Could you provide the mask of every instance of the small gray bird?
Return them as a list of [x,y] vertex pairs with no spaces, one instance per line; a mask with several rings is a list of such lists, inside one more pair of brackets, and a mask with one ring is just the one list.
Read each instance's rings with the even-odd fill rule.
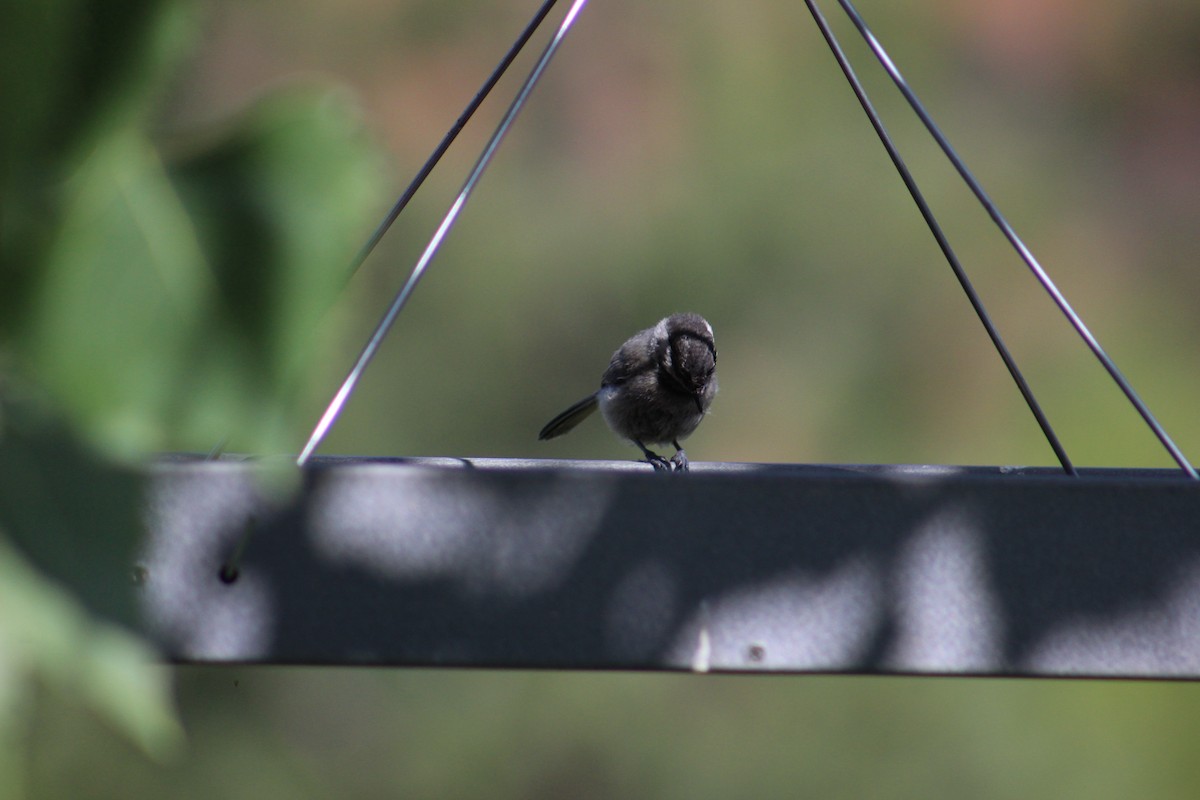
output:
[[[598,407],[611,430],[638,447],[656,471],[687,471],[688,457],[678,442],[695,431],[709,408],[718,389],[715,371],[717,356],[712,326],[696,313],[678,313],[663,319],[656,325],[632,336],[616,351],[602,377],[600,389],[576,403],[552,419],[539,433],[539,440],[547,440],[569,432]],[[646,444],[670,443],[677,449],[670,461],[648,449]]]

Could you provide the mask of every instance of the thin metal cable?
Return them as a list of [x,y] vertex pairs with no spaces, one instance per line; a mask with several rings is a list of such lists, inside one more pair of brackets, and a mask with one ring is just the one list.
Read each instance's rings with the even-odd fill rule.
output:
[[347,273],[347,281],[357,272],[404,209],[436,165],[530,39],[558,0],[546,0],[506,54],[502,60],[447,133],[371,236],[356,255]]
[[[434,168],[516,58],[558,0],[546,0],[518,37],[497,66],[448,131],[372,234],[356,254],[346,272],[345,280],[349,282],[361,267],[431,173]],[[228,438],[226,434],[212,449],[207,458],[212,461],[219,458]]]
[[1170,455],[1190,478],[1200,480],[1200,476],[1135,391],[1036,259],[1005,218],[940,130],[850,0],[837,0],[863,37],[868,46],[960,175],[1042,286]]
[[833,54],[912,197],[982,324],[1026,402],[1048,442],[1066,473],[1073,476],[1078,474],[996,328],[924,197],[863,87],[826,19],[813,0],[804,0]]
[[410,276],[396,296],[364,347],[357,360],[317,424],[296,462],[298,466],[303,466],[320,444],[339,415],[365,369],[376,353],[385,336],[441,245],[516,117],[580,12],[588,0],[575,0],[556,32],[532,70],[484,149],[458,195],[411,272]]

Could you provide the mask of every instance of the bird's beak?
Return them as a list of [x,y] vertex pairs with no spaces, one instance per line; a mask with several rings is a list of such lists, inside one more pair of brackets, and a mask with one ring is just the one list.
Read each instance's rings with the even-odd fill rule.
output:
[[701,396],[698,392],[694,397],[697,409],[700,414],[704,413]]

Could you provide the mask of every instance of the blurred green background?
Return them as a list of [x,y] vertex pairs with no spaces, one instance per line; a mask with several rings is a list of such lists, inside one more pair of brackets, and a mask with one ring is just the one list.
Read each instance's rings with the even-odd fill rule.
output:
[[[668,676],[155,666],[128,623],[125,564],[136,541],[137,463],[160,451],[294,453],[416,259],[545,38],[524,55],[368,263],[347,283],[347,263],[534,11],[535,2],[235,0],[10,0],[0,30],[0,542],[0,797],[1068,797],[1190,796],[1200,775],[1191,738],[1200,732],[1200,693],[1191,684]],[[693,460],[1051,465],[1055,462],[800,2],[605,2],[588,6],[322,450],[348,454],[634,458],[596,421],[551,444],[534,440],[547,418],[594,387],[613,349],[630,333],[677,309],[703,312],[718,332],[722,390],[710,418],[687,446]],[[1199,452],[1200,316],[1200,6],[1180,0],[863,3],[860,7],[951,140],[1186,454]],[[823,4],[1070,455],[1081,465],[1170,466],[1169,460],[922,133],[831,2]]]

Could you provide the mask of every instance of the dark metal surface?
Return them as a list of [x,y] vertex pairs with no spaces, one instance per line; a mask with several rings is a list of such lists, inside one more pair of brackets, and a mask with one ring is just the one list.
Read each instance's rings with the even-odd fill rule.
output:
[[[260,462],[177,459],[155,465],[147,508],[150,535],[139,567],[144,627],[173,660],[223,662],[1070,676],[1193,677],[1200,675],[1200,487],[1171,470],[1084,470],[1073,480],[1055,470],[694,464],[690,475],[652,474],[648,465],[629,463],[439,459],[393,460],[314,458],[291,500],[273,500],[259,476],[272,471]],[[220,567],[246,531],[250,532],[236,581],[222,581]]]

